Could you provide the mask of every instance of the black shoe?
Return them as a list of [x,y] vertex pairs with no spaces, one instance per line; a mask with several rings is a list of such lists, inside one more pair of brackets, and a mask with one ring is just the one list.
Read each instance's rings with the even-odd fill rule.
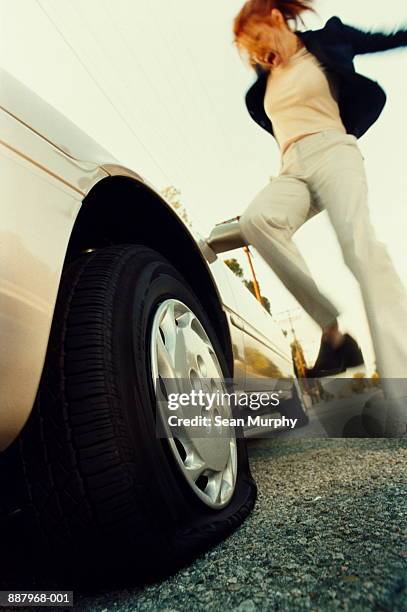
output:
[[360,348],[356,342],[349,334],[344,334],[344,341],[338,349],[342,351],[347,369],[348,368],[364,365],[364,359]]
[[349,334],[345,334],[342,344],[338,348],[333,348],[324,338],[321,342],[320,350],[317,359],[313,368],[306,369],[306,378],[318,378],[328,376],[333,376],[342,373],[348,368],[363,365],[364,361],[362,353],[358,345],[355,341]]

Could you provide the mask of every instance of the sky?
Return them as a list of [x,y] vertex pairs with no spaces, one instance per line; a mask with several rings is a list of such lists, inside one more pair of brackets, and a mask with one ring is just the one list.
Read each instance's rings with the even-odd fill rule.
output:
[[[204,236],[219,222],[242,213],[256,195],[279,170],[279,151],[273,138],[253,122],[244,106],[244,94],[255,79],[255,73],[242,62],[233,44],[232,20],[242,5],[242,0],[206,0],[198,3],[186,0],[0,0],[0,58],[3,67],[62,112],[124,164],[141,174],[159,190],[171,184],[181,190],[181,199],[196,229]],[[386,245],[403,280],[407,283],[407,257],[405,243],[407,220],[407,174],[406,170],[407,126],[405,115],[407,96],[407,48],[355,58],[357,70],[380,83],[388,95],[388,103],[380,119],[360,141],[368,176],[371,217],[378,236]],[[373,369],[373,354],[365,315],[357,284],[343,262],[336,238],[323,212],[298,231],[295,239],[320,287],[339,308],[341,329],[351,332],[361,343],[369,369]],[[306,14],[306,29],[320,28],[335,13],[345,22],[360,28],[388,31],[407,26],[406,0],[393,0],[390,11],[385,3],[318,0],[314,3],[319,15]],[[263,294],[269,298],[274,316],[287,329],[285,310],[292,311],[297,334],[304,346],[307,358],[312,363],[319,346],[319,329],[302,311],[262,259],[254,251],[254,261]],[[243,253],[238,250],[221,257],[238,257],[249,279],[250,275]]]

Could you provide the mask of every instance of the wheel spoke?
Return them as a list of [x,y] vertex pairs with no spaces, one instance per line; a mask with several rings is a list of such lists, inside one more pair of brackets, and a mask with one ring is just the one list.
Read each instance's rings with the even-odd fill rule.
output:
[[184,463],[185,469],[185,473],[188,479],[194,483],[205,470],[207,466],[205,462],[194,453],[187,457]]
[[192,323],[195,319],[196,318],[194,314],[190,311],[186,311],[186,312],[179,316],[178,319],[178,326],[181,328],[191,328]]
[[[232,451],[230,455],[228,463],[223,473],[223,480],[232,486],[235,480],[236,474],[236,454]],[[235,442],[231,440],[231,447],[235,447]]]
[[209,479],[208,483],[206,487],[205,492],[211,500],[213,504],[219,502],[220,498],[221,491],[223,479],[223,472],[214,472]]
[[159,370],[158,374],[159,374],[164,378],[175,378],[174,364],[173,363],[172,357],[168,350],[167,346],[164,342],[162,337],[160,333],[156,337],[157,358]]
[[185,336],[185,324],[180,326],[179,321],[184,319],[185,323],[188,323],[189,315],[193,315],[189,311],[180,315],[176,313],[174,301],[171,301],[166,310],[160,324],[160,328],[164,335],[164,343],[171,361],[175,377],[183,379],[189,379],[189,365],[187,362],[187,354]]
[[164,335],[164,343],[168,353],[170,355],[172,363],[174,364],[174,356],[177,339],[177,326],[175,320],[175,312],[174,305],[171,300],[169,304],[168,304],[160,322],[160,328]]

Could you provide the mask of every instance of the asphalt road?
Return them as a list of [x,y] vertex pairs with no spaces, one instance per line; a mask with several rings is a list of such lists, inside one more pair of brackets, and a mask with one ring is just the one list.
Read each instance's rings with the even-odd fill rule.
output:
[[76,603],[77,609],[102,612],[139,610],[175,612],[209,610],[249,612],[257,610],[349,610],[353,612],[371,610],[399,611],[407,609],[407,545],[406,540],[407,440],[355,439],[280,439],[251,440],[250,449],[253,472],[259,487],[259,498],[254,512],[246,523],[226,541],[168,580],[142,589],[116,591],[92,597],[78,597]]

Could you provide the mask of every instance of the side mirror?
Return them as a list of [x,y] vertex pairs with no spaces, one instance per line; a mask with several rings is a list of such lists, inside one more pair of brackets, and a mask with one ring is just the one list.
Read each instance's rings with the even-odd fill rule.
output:
[[222,253],[243,247],[248,245],[241,233],[239,223],[237,219],[222,223],[215,226],[208,237],[205,241],[215,253]]

